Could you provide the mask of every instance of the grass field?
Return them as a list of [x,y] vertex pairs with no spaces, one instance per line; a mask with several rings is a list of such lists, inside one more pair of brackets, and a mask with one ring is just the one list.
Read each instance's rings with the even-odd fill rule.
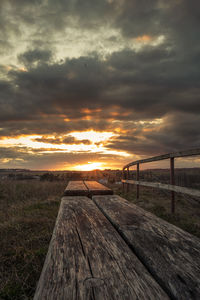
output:
[[[9,180],[0,182],[0,238],[1,242],[0,253],[0,300],[24,300],[32,299],[42,268],[54,226],[59,206],[61,196],[66,185],[66,181],[38,181],[34,180],[24,181]],[[112,184],[110,186],[116,193],[172,223],[200,237],[200,226],[199,222],[200,212],[198,202],[192,199],[187,199],[181,196],[176,196],[176,213],[173,217],[170,213],[170,194],[149,188],[141,187],[140,199],[136,201],[135,187],[132,187],[129,193],[122,193],[122,187],[118,185]]]
[[3,181],[0,185],[0,221],[0,238],[1,242],[0,253],[0,299],[10,300],[11,299],[21,300],[26,299],[32,299],[35,289],[44,261],[54,226],[59,206],[61,196],[66,185],[66,182],[14,181]]

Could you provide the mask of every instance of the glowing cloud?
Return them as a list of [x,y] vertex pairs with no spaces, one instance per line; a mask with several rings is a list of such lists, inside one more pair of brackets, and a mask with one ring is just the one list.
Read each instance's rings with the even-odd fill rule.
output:
[[148,35],[142,35],[144,36],[140,36],[135,39],[139,42],[147,43],[151,41],[152,39],[152,37]]
[[[6,148],[13,147],[22,148],[26,147],[31,153],[31,149],[38,149],[38,153],[52,153],[56,152],[71,153],[71,152],[76,153],[96,153],[116,155],[125,157],[129,156],[129,153],[121,151],[112,150],[106,147],[106,145],[111,137],[117,137],[117,134],[110,132],[98,132],[91,130],[92,131],[75,132],[69,133],[71,134],[61,136],[61,143],[51,143],[52,139],[56,139],[55,136],[47,136],[44,143],[44,136],[38,135],[32,135],[28,136],[28,135],[11,138],[8,137],[0,140],[0,147],[8,147]],[[79,141],[87,140],[92,143],[84,143],[80,142],[80,144],[75,143],[67,144],[64,143],[63,139],[68,137],[73,137]],[[49,138],[49,143],[47,142]]]
[[94,143],[98,143],[103,142],[110,139],[109,138],[116,136],[115,135],[115,134],[111,132],[98,132],[92,130],[88,131],[78,132],[73,132],[69,134],[74,137],[78,140],[82,140],[87,139]]
[[138,38],[133,38],[132,41],[133,41],[132,48],[139,51],[139,50],[147,45],[150,45],[155,47],[163,43],[165,39],[165,37],[164,35],[154,36],[147,35],[144,35],[140,36],[136,37]]

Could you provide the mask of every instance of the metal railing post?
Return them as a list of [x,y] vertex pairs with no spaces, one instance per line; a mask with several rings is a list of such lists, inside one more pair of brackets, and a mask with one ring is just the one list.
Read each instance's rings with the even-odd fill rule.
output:
[[[136,180],[139,181],[139,163],[137,163],[137,169],[136,176]],[[139,186],[137,183],[136,188],[136,199],[139,199]]]
[[[182,157],[186,157],[200,155],[200,148],[196,148],[198,149],[192,149],[188,150],[169,153],[140,160],[135,161],[128,164],[124,166],[122,170],[122,175],[123,191],[124,193],[127,187],[127,193],[130,187],[129,184],[136,184],[137,188],[136,195],[137,199],[139,199],[139,186],[145,186],[154,188],[158,188],[170,191],[171,195],[171,214],[175,213],[175,205],[176,207],[175,194],[176,192],[194,196],[196,197],[200,197],[200,191],[197,189],[188,188],[180,186],[176,186],[175,183],[175,168],[174,164],[175,162],[175,158]],[[170,184],[166,184],[157,182],[150,182],[140,181],[139,178],[140,174],[139,173],[139,164],[147,163],[156,161],[167,160],[165,159],[170,159]],[[136,176],[137,180],[126,180],[127,174],[129,177],[129,168],[136,165],[137,167],[136,172]]]
[[[122,190],[124,194],[125,191],[125,183],[123,181],[122,186]],[[125,178],[124,174],[125,175],[124,173],[124,168],[122,171],[122,179],[126,179]]]
[[[175,185],[174,170],[174,157],[173,157],[171,158],[170,159],[170,183],[171,185]],[[175,192],[173,191],[171,191],[171,213],[174,213],[175,211]]]
[[[129,166],[128,168],[127,166],[127,178],[129,181],[130,177]],[[129,184],[127,182],[127,194],[129,191]]]

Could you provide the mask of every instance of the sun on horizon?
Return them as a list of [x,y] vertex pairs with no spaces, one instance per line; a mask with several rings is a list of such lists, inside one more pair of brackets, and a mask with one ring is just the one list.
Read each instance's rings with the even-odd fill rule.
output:
[[105,169],[105,164],[104,164],[100,162],[88,162],[87,164],[77,165],[73,167],[73,170],[82,171],[91,171],[96,169],[100,169],[101,170]]

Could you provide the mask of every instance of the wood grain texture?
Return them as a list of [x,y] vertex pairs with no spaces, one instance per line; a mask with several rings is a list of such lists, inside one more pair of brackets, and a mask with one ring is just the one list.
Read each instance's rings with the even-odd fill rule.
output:
[[188,233],[142,209],[137,206],[118,196],[94,196],[93,199],[96,204],[102,211],[125,240],[159,283],[172,299],[200,299],[200,240]]
[[84,182],[87,187],[89,191],[89,194],[92,195],[112,195],[113,193],[113,191],[107,187],[95,181],[84,181]]
[[85,185],[83,181],[69,181],[69,182],[64,192],[64,195],[67,196],[88,196],[88,189]]
[[91,197],[94,195],[112,195],[113,193],[113,191],[105,186],[95,181],[69,181],[67,187],[64,192],[64,196],[86,196]]
[[[143,186],[158,188],[163,189],[180,193],[191,195],[196,197],[200,197],[200,190],[189,188],[187,188],[179,186],[169,184],[165,184],[157,182],[149,182],[133,180],[126,180],[122,179],[122,183],[131,184],[133,184]],[[195,199],[198,201],[200,201],[200,199]]]
[[54,231],[48,252],[35,295],[34,300],[41,300],[45,299],[52,300],[65,300],[83,299],[92,300],[117,299],[121,300],[148,299],[170,299],[127,245],[125,242],[106,218],[100,211],[91,199],[84,197],[63,197]]

